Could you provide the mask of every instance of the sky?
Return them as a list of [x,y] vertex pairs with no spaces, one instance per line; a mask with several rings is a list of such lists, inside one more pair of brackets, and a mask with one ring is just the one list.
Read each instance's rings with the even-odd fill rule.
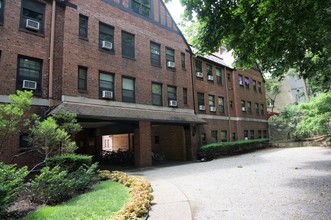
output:
[[171,2],[167,3],[166,4],[167,7],[171,15],[174,19],[177,24],[182,20],[180,18],[181,14],[183,14],[184,10],[184,9],[181,5],[179,1],[180,0],[172,0]]
[[[166,3],[166,5],[171,15],[177,24],[181,21],[181,16],[184,12],[184,7],[180,4],[179,0],[173,0],[168,3]],[[230,52],[223,53],[221,57],[225,62],[228,66],[232,66],[234,61],[231,50]]]

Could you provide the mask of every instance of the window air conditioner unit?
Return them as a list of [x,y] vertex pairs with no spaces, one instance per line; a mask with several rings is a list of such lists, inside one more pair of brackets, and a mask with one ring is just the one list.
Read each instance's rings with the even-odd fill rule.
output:
[[249,140],[249,138],[247,137],[244,138],[245,140]]
[[242,107],[242,111],[245,112],[246,112],[246,107]]
[[37,86],[37,82],[36,81],[24,80],[23,79],[23,84],[22,88],[25,89],[27,89],[36,90]]
[[210,112],[216,112],[216,107],[212,106],[210,108]]
[[243,85],[243,81],[239,81],[239,85]]
[[102,98],[111,98],[109,99],[113,98],[113,93],[114,92],[105,90],[103,91],[102,92]]
[[167,63],[167,67],[171,68],[175,68],[175,62],[171,61],[168,61]]
[[170,100],[169,102],[169,106],[172,107],[176,107],[177,105],[177,101],[175,100]]
[[103,49],[112,50],[112,45],[113,47],[112,42],[106,41],[102,41],[102,47]]
[[213,76],[212,75],[208,75],[208,79],[209,81],[213,81]]
[[39,31],[40,29],[40,23],[36,21],[29,19],[26,20],[26,26],[24,26],[28,29],[35,30],[35,31]]
[[204,111],[205,110],[205,106],[203,105],[199,105],[199,109],[200,111]]
[[202,78],[203,77],[203,73],[201,72],[196,72],[196,76],[200,78]]

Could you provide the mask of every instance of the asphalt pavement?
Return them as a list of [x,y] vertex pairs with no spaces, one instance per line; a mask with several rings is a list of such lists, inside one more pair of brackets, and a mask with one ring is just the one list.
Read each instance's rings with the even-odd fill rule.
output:
[[143,176],[151,181],[155,198],[148,220],[224,220],[254,220],[264,219],[273,220],[302,220],[331,220],[331,148],[313,147],[305,147],[303,148],[290,148],[268,149],[242,155],[222,158],[207,162],[196,162],[174,163],[148,168],[131,171],[130,174]]

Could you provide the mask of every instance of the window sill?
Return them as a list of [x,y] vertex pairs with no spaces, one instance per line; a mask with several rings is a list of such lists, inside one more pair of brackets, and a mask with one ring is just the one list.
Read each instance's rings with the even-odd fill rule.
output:
[[34,32],[36,31],[31,31],[27,29],[21,28],[19,28],[19,31],[31,34],[37,36],[45,38],[45,37],[44,33]]
[[110,54],[115,55],[115,51],[113,50],[106,50],[99,47],[99,51],[101,52]]
[[176,72],[176,68],[171,68],[167,67],[167,70],[172,72]]
[[87,95],[88,91],[86,90],[78,89],[78,92],[81,93],[86,93]]
[[79,36],[79,39],[86,41],[89,41],[89,39],[85,37]]
[[136,59],[131,57],[123,56],[122,54],[122,58],[128,59],[129,60],[136,61]]
[[151,63],[151,66],[159,68],[163,68],[161,67],[163,66],[155,64]]

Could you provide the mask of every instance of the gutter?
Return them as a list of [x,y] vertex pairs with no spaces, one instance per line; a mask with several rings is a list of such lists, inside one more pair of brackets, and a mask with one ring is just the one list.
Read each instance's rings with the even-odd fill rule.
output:
[[51,30],[50,43],[50,47],[49,66],[49,82],[48,101],[50,109],[54,104],[53,95],[53,75],[54,57],[54,45],[55,39],[54,41],[55,29],[55,14],[56,4],[56,0],[53,0],[52,5],[52,9],[51,26]]

